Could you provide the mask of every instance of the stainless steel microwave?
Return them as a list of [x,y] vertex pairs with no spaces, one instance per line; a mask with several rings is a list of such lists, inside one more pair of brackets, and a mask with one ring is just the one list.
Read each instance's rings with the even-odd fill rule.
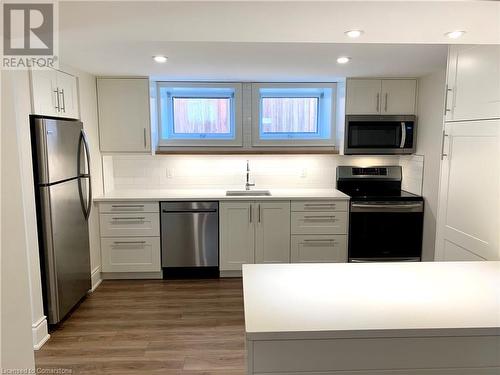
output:
[[346,119],[344,139],[344,154],[411,154],[415,152],[416,146],[416,133],[417,121],[416,116],[412,115],[347,115]]

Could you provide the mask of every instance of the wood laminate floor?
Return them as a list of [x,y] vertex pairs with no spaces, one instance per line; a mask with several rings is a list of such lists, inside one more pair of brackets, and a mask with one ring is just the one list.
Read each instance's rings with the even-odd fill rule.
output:
[[58,373],[87,374],[190,374],[194,375],[231,374],[245,374],[245,352],[243,304],[241,279],[206,280],[104,281],[61,325],[58,330],[52,332],[50,340],[35,354],[37,368],[68,369]]

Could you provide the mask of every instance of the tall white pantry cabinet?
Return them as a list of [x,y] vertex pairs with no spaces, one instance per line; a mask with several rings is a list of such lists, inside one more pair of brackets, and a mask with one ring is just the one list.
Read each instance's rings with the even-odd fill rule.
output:
[[482,45],[456,45],[449,48],[443,136],[443,143],[436,241],[436,260],[456,261],[465,260],[500,260],[500,46]]

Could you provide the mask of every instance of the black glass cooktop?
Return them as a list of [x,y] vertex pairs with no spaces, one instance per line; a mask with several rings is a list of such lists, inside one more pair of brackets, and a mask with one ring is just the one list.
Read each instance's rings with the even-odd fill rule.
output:
[[420,195],[413,194],[403,190],[398,191],[378,192],[343,192],[350,196],[351,200],[376,201],[422,201],[423,199]]

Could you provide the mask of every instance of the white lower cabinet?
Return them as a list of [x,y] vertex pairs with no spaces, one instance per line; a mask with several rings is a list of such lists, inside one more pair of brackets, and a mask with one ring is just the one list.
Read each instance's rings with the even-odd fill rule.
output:
[[101,236],[104,237],[129,236],[159,236],[159,213],[126,213],[116,213],[111,214],[101,213],[100,220]]
[[241,271],[242,264],[261,263],[288,263],[290,259],[290,201],[280,202],[273,201],[267,202],[245,201],[237,202],[220,202],[220,271]]
[[152,272],[159,271],[160,267],[160,237],[111,237],[109,238],[101,238],[102,264],[102,272]]
[[220,202],[220,255],[219,266],[221,271],[241,271],[242,264],[254,263],[255,253],[254,245],[255,241],[255,228],[253,220],[253,206],[251,202]]
[[326,201],[292,202],[291,225],[291,262],[296,263],[343,262],[347,262],[348,205],[348,201]]
[[264,203],[258,203],[254,206],[257,210],[257,216],[255,242],[255,263],[286,263],[290,262],[290,202],[268,202]]
[[293,234],[345,234],[347,231],[347,226],[348,216],[347,212],[292,212],[291,219],[291,226]]
[[101,255],[103,277],[108,279],[119,278],[161,278],[161,260],[159,202],[104,202],[99,205],[100,215]]
[[261,263],[320,262],[347,262],[348,200],[284,201],[224,201],[220,202],[220,271],[223,276],[237,275],[243,264]]
[[291,241],[291,262],[296,263],[308,263],[331,262],[347,262],[347,235],[293,235]]

